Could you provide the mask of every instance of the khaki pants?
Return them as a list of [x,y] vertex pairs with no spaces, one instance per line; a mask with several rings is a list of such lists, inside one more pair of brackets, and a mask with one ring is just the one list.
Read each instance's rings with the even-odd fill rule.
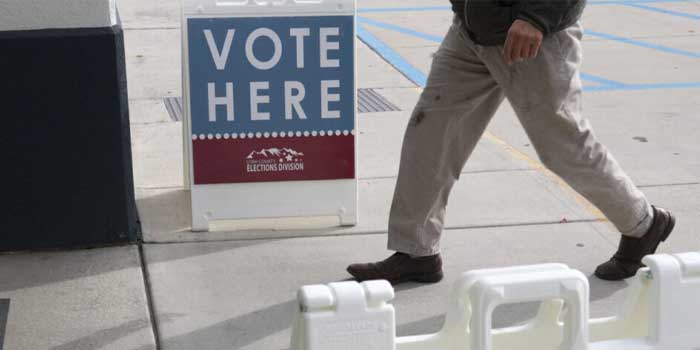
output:
[[420,256],[438,254],[448,197],[466,162],[503,99],[508,98],[543,164],[601,210],[621,233],[635,237],[642,236],[651,224],[651,208],[646,198],[632,182],[605,147],[597,141],[588,121],[581,116],[582,91],[579,72],[582,55],[581,43],[582,31],[580,24],[546,37],[536,58],[509,66],[502,59],[502,46],[487,47],[474,44],[462,29],[460,20],[456,17],[433,60],[427,84],[413,112],[404,137],[399,174],[390,213],[388,249]]

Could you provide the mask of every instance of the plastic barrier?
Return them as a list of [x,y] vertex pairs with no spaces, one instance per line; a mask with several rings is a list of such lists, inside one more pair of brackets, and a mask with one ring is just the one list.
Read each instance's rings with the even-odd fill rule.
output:
[[[394,308],[387,302],[393,298],[394,291],[386,281],[349,282],[303,287],[298,296],[300,307],[294,321],[291,350],[503,350],[507,349],[530,350],[700,350],[700,252],[673,255],[656,255],[645,257],[644,262],[648,267],[640,270],[635,277],[629,280],[627,303],[620,315],[601,319],[589,319],[589,287],[587,278],[580,272],[559,264],[538,265],[473,271],[465,273],[455,285],[443,329],[435,334],[396,338]],[[540,309],[536,317],[527,325],[491,330],[491,316],[497,305],[541,300]]]

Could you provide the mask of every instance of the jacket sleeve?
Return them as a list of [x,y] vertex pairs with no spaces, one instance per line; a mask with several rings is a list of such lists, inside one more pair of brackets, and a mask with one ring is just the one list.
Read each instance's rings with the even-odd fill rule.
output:
[[579,16],[585,4],[585,0],[519,0],[512,9],[514,11],[513,15],[514,19],[519,19],[527,21],[539,29],[545,36],[562,29],[564,23],[571,24],[572,16]]

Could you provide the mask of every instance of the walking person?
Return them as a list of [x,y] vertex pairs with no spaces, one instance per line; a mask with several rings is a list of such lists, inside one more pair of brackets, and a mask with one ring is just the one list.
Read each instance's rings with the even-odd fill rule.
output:
[[669,236],[675,224],[674,216],[666,210],[651,205],[609,152],[596,138],[587,119],[581,115],[582,91],[580,76],[582,30],[579,20],[585,6],[585,0],[451,0],[454,20],[433,60],[427,83],[413,111],[404,136],[399,173],[389,216],[388,249],[396,252],[384,261],[350,265],[347,271],[358,280],[386,279],[395,284],[410,281],[433,283],[443,278],[440,242],[449,194],[462,169],[495,112],[504,99],[508,99],[543,164],[603,212],[621,233],[619,248],[611,259],[597,267],[595,275],[604,280],[621,280],[635,275],[644,256],[655,252],[659,244]]

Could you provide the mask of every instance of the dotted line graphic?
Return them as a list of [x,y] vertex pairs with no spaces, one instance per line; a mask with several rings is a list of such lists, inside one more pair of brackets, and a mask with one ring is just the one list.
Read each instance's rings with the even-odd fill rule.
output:
[[354,129],[352,130],[319,130],[321,131],[313,130],[314,131],[278,132],[237,133],[195,134],[192,135],[192,140],[235,139],[274,138],[299,137],[308,137],[341,136],[355,135],[356,133]]

